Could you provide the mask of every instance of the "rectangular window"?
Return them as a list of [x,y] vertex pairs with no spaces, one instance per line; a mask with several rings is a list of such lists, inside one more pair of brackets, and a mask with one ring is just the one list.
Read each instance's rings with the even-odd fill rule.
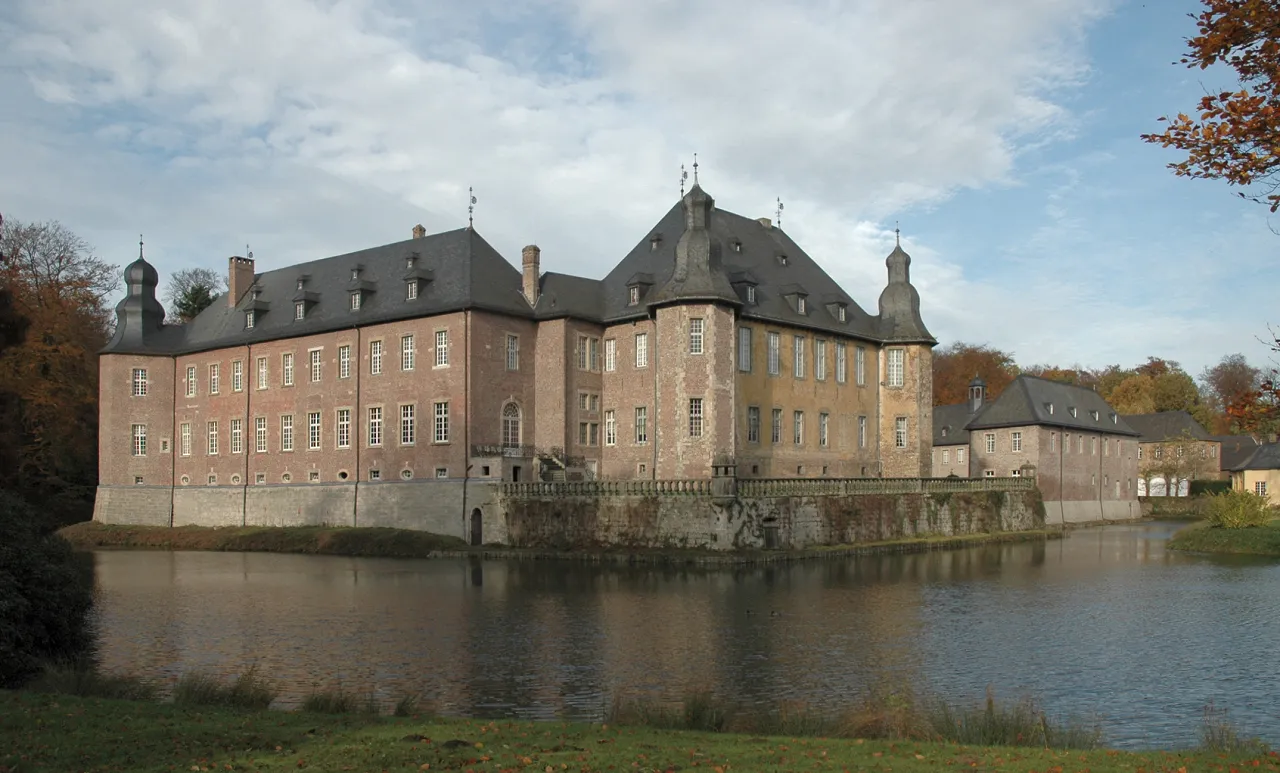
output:
[[690,318],[689,335],[689,353],[697,355],[703,354],[704,350],[704,334],[705,320],[702,318]]
[[280,450],[283,452],[289,452],[293,451],[293,415],[289,414],[285,414],[280,417]]
[[616,422],[614,410],[606,410],[604,415],[605,431],[605,445],[610,446],[616,445]]
[[1022,451],[1022,433],[1018,431],[1011,432],[1011,452],[1017,453]]
[[362,297],[362,292],[352,292],[350,299],[350,307],[352,311],[361,309]]
[[180,452],[183,457],[191,456],[192,450],[192,428],[190,423],[183,423],[180,427]]
[[592,337],[588,341],[589,361],[589,370],[594,372],[600,370],[600,339]]
[[434,403],[434,442],[439,443],[445,443],[449,442],[449,404],[445,401]]
[[230,420],[230,453],[235,454],[243,453],[243,419],[236,418]]
[[753,443],[758,443],[760,440],[760,411],[759,407],[753,406],[749,406],[747,410],[747,441]]
[[418,296],[418,280],[407,281],[407,300],[415,300]]
[[779,375],[780,371],[780,334],[776,332],[767,332],[767,370],[769,375]]
[[434,469],[435,477],[438,479],[448,479],[448,473],[447,468],[443,467],[439,467]]
[[783,411],[779,408],[773,408],[771,414],[771,443],[775,444],[779,444],[781,440],[782,415]]
[[965,459],[965,449],[956,449],[956,463],[964,463]]
[[146,456],[146,447],[147,429],[145,424],[133,424],[131,428],[132,446],[132,455],[138,457]]
[[447,330],[435,331],[435,367],[444,367],[449,365],[449,342]]
[[838,341],[835,345],[836,367],[836,383],[843,384],[847,382],[847,349],[846,344]]
[[643,444],[647,443],[647,407],[643,406],[635,407],[635,444]]
[[986,451],[988,453],[994,453],[996,448],[996,437],[994,433],[985,433],[984,436]]
[[266,453],[268,449],[267,418],[263,417],[255,417],[255,451],[258,453]]
[[371,375],[379,375],[382,371],[383,343],[381,340],[370,341],[370,371]]
[[827,341],[819,339],[815,341],[815,379],[821,381],[826,380],[827,376]]
[[1267,482],[1260,480],[1255,482],[1254,491],[1255,495],[1263,496],[1267,496]]
[[[1069,454],[1071,446],[1070,435],[1069,433],[1064,433],[1063,438],[1063,451],[1064,455]],[[1139,454],[1139,460],[1141,457],[1141,451]]]
[[403,446],[413,445],[416,441],[416,431],[415,410],[416,406],[413,404],[400,405],[400,444]]
[[[1110,440],[1107,438],[1103,438],[1103,446],[1104,456],[1110,456]],[[1181,454],[1181,448],[1179,448],[1180,456]],[[1202,457],[1204,456],[1202,448]]]
[[209,365],[209,391],[210,395],[217,395],[220,391],[220,365],[216,363]]
[[338,409],[336,417],[337,433],[337,447],[343,449],[350,447],[351,409]]
[[648,360],[647,333],[640,333],[635,336],[635,367],[640,368],[647,368]]
[[887,366],[888,386],[893,387],[902,387],[904,384],[904,350],[900,349],[890,349],[887,353]]
[[341,345],[338,349],[339,379],[344,379],[349,378],[351,374],[351,345]]
[[381,446],[382,442],[383,416],[381,407],[369,407],[367,417],[367,446]]
[[984,470],[984,477],[993,478],[995,477],[995,471],[992,469]]
[[309,368],[310,382],[315,383],[321,381],[322,373],[322,351],[317,349],[309,351]]
[[595,422],[589,423],[589,445],[594,446],[599,445],[599,424]]
[[132,396],[147,396],[147,373],[146,369],[140,368],[134,368],[132,371]]
[[1051,452],[1057,452],[1057,432],[1051,432],[1051,438],[1050,448]]
[[255,326],[255,311],[251,309],[245,312],[245,325],[246,329],[253,329]]
[[793,336],[793,345],[794,361],[793,374],[795,378],[800,379],[805,378],[806,370],[805,355],[806,337],[802,336]]
[[509,371],[519,371],[519,337],[509,333],[506,337],[506,369]]
[[945,465],[950,464],[950,454],[949,450],[945,449],[942,452],[942,463]]
[[292,386],[294,383],[294,357],[293,353],[286,353],[282,355],[282,377],[284,386]]
[[259,357],[257,360],[257,389],[264,390],[268,388],[269,373],[268,368],[268,359],[265,357]]
[[866,357],[866,349],[862,345],[855,348],[855,382],[857,386],[866,386],[866,369],[865,365]]
[[308,412],[308,448],[311,450],[318,450],[322,448],[322,421],[320,412]]
[[750,372],[752,368],[752,330],[747,327],[740,327],[738,331],[738,367],[741,372]]
[[1091,455],[1097,455],[1097,437],[1090,437],[1090,451]]
[[867,435],[868,421],[866,416],[858,416],[858,448],[866,448],[867,444]]
[[412,334],[401,336],[401,367],[402,371],[410,371],[414,370],[416,357],[415,340],[415,336]]
[[241,392],[243,389],[243,361],[239,360],[232,361],[232,384],[233,392]]
[[208,455],[217,455],[219,452],[219,429],[217,421],[209,421],[207,424],[207,451]]
[[577,338],[577,365],[579,370],[589,370],[589,364],[588,337],[580,334]]
[[616,369],[616,339],[606,339],[604,343],[605,347],[605,363],[604,368],[606,372],[614,372]]
[[798,446],[803,445],[804,437],[804,413],[801,411],[793,411],[793,443]]
[[905,448],[907,444],[908,420],[906,417],[897,417],[895,420],[895,447],[900,448]]
[[300,301],[295,303],[295,320],[303,320],[305,316],[305,301]]
[[820,413],[819,420],[819,443],[820,447],[828,447],[829,414],[825,413]]
[[703,398],[689,398],[689,437],[701,437],[703,433]]

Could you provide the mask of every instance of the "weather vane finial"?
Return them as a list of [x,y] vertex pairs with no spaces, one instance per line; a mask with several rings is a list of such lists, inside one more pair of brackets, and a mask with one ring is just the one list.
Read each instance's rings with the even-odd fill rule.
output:
[[680,172],[680,195],[683,199],[685,192],[685,182],[688,178],[688,174],[684,165],[681,163]]
[[784,205],[780,197],[777,197],[776,201],[775,220],[778,227],[780,228],[782,224],[782,214],[784,210]]
[[697,155],[696,151],[693,155],[693,165],[692,165],[694,176],[694,185],[697,186],[698,184],[698,171],[699,165],[697,159]]
[[248,243],[246,243],[245,257],[248,259],[253,259],[253,254]]
[[139,260],[143,259],[143,237],[140,233],[139,246]]
[[895,246],[900,247],[900,230],[898,221],[895,221]]
[[469,228],[473,228],[474,221],[473,218],[475,204],[477,203],[477,199],[474,193],[473,188],[469,186],[469,203],[468,207],[469,223]]

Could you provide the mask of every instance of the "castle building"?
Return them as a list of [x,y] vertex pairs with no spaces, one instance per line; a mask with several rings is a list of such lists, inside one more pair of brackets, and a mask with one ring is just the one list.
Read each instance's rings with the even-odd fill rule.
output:
[[430,235],[417,225],[412,239],[260,273],[250,257],[229,258],[228,292],[186,325],[166,325],[156,294],[159,274],[141,256],[125,270],[128,294],[117,306],[117,330],[100,358],[100,480],[96,519],[140,523],[271,523],[281,513],[306,513],[306,522],[358,524],[374,508],[403,514],[392,521],[413,527],[420,502],[468,501],[467,484],[544,478],[665,479],[705,478],[733,464],[739,477],[924,477],[930,473],[932,337],[921,320],[919,295],[909,281],[910,258],[898,245],[887,258],[888,278],[875,316],[866,312],[775,224],[722,211],[697,184],[600,280],[542,271],[539,247],[525,247],[519,271],[471,228]]

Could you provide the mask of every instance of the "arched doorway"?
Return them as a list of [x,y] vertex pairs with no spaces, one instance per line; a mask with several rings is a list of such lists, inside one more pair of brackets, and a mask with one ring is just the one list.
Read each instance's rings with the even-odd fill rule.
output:
[[521,411],[519,406],[512,401],[503,406],[501,417],[502,425],[501,430],[502,446],[508,448],[518,447],[521,443]]
[[478,546],[482,545],[483,534],[482,511],[478,508],[474,508],[470,516],[469,533],[469,543],[473,546]]

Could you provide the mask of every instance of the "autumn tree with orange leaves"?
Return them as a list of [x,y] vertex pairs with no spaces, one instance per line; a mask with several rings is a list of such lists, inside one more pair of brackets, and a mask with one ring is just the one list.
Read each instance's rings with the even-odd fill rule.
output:
[[1219,64],[1234,70],[1238,86],[1202,96],[1194,115],[1185,113],[1159,119],[1168,124],[1162,133],[1143,134],[1141,139],[1185,152],[1186,158],[1169,165],[1178,176],[1206,179],[1220,179],[1243,190],[1237,192],[1243,198],[1267,204],[1273,213],[1280,209],[1280,95],[1280,5],[1273,0],[1204,0],[1205,10],[1194,16],[1199,33],[1187,39],[1187,50],[1180,63],[1190,68],[1205,70]]
[[17,462],[0,468],[0,486],[25,492],[28,496],[90,496],[97,474],[97,353],[106,342],[110,331],[109,295],[118,287],[119,269],[96,257],[85,242],[59,223],[25,223],[9,218],[0,223],[0,285],[9,300],[8,315],[21,320],[25,330],[0,352],[0,392],[4,415],[0,417],[0,456]]
[[1010,354],[986,345],[977,345],[955,342],[934,352],[933,359],[933,374],[934,406],[964,403],[968,398],[968,386],[975,376],[980,376],[986,383],[988,397],[993,399],[999,395],[1018,374],[1018,368]]

